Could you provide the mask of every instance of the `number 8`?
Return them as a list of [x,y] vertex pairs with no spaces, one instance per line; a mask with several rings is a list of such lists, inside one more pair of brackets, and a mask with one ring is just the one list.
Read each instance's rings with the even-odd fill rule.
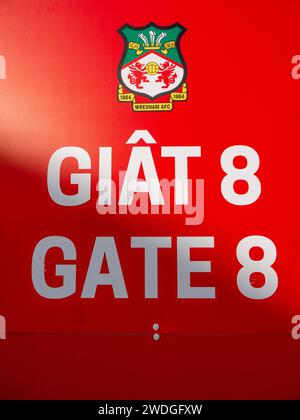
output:
[[[237,277],[237,284],[241,293],[247,297],[253,299],[265,299],[273,295],[277,289],[278,285],[278,277],[276,271],[270,266],[275,262],[277,253],[275,244],[269,239],[263,236],[248,236],[240,241],[237,247],[237,259],[243,267],[239,271]],[[251,285],[250,278],[251,274],[256,272],[262,273],[265,277],[265,282],[263,286],[259,288],[254,287]],[[252,260],[249,254],[252,247],[260,247],[264,252],[264,257],[260,260]]]
[[[236,145],[228,148],[222,153],[221,160],[221,164],[223,171],[227,174],[223,179],[221,185],[222,196],[229,202],[235,205],[246,205],[254,203],[259,197],[261,193],[261,185],[259,179],[254,175],[258,169],[260,161],[259,156],[255,150],[248,146],[240,145]],[[234,183],[239,180],[243,180],[247,182],[248,186],[248,191],[243,194],[236,193],[234,189]],[[234,158],[238,156],[242,156],[246,158],[247,164],[245,168],[240,169],[235,167],[233,163]]]

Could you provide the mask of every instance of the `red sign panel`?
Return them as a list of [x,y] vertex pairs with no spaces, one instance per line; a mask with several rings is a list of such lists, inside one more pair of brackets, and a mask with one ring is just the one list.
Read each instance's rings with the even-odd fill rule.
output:
[[0,358],[0,398],[166,399],[299,398],[298,331],[300,296],[297,273],[299,214],[297,200],[299,65],[299,4],[295,1],[234,1],[208,4],[173,2],[166,5],[136,5],[117,0],[109,2],[69,0],[61,2],[52,0],[18,2],[1,0],[0,8],[0,107],[1,203]]

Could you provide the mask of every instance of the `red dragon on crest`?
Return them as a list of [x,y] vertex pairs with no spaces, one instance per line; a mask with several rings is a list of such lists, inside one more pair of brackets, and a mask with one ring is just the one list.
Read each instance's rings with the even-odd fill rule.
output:
[[143,82],[149,82],[149,81],[145,75],[146,73],[146,65],[142,65],[139,61],[129,66],[130,74],[128,75],[128,79],[129,79],[131,84],[135,85],[138,89],[144,89],[142,88],[144,87],[139,85]]
[[175,64],[173,64],[167,61],[166,61],[161,65],[159,65],[159,72],[157,73],[159,76],[156,80],[156,82],[162,82],[165,84],[161,87],[163,88],[167,88],[172,84],[174,83],[176,78],[177,78],[177,74],[175,72]]
[[[176,65],[167,61],[166,60],[163,64],[159,65],[159,71],[157,72],[158,78],[154,81],[157,83],[162,82],[165,84],[161,87],[164,89],[168,88],[172,84],[174,83],[177,76],[175,72]],[[137,86],[135,87],[139,89],[143,89],[143,86],[141,86],[141,83],[145,83],[149,82],[146,75],[147,73],[146,66],[139,62],[137,62],[130,65],[129,67],[130,75],[129,73],[128,78],[131,84]]]

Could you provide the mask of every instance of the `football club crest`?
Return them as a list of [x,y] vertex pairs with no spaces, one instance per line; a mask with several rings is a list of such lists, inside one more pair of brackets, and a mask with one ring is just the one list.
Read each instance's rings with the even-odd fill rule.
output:
[[118,88],[118,100],[121,102],[131,102],[133,111],[168,111],[172,110],[174,101],[185,101],[187,98],[187,87],[186,83],[187,71],[186,66],[180,48],[180,40],[186,29],[178,23],[165,27],[159,26],[153,23],[150,23],[143,27],[134,27],[127,24],[122,27],[118,31],[123,38],[125,44],[123,54],[119,65],[118,72],[119,83]]

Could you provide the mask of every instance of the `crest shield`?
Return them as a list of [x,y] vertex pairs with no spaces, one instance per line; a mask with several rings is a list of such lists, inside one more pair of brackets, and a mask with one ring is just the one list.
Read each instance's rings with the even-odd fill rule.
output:
[[158,97],[170,94],[180,88],[184,83],[186,79],[186,66],[180,48],[180,40],[185,31],[184,27],[178,23],[165,27],[159,26],[153,23],[150,23],[143,27],[134,27],[127,24],[120,28],[118,32],[120,33],[124,41],[124,49],[118,69],[118,76],[120,84],[129,92],[136,95],[146,97],[152,101]]

